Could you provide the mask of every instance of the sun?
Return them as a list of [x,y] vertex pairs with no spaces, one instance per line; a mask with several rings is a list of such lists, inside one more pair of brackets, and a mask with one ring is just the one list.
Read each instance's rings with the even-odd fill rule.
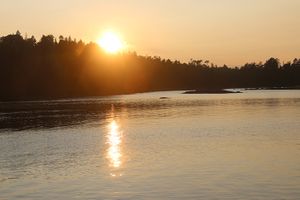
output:
[[105,50],[106,52],[114,54],[120,52],[124,47],[124,42],[123,42],[118,34],[114,32],[110,31],[105,31],[102,36],[99,38],[97,42],[99,46]]

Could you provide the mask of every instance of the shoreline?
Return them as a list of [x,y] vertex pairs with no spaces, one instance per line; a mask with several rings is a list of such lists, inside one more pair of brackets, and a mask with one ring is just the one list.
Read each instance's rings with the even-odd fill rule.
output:
[[239,93],[243,93],[240,91],[231,91],[224,89],[199,89],[195,90],[191,90],[183,92],[182,94],[224,94]]
[[245,90],[300,90],[300,86],[291,86],[289,87],[261,87],[249,88],[245,88]]
[[[226,94],[243,93],[242,90],[246,90],[244,91],[251,90],[300,90],[300,86],[295,86],[291,87],[267,87],[247,88],[234,88],[214,89],[197,89],[185,90],[181,89],[182,93],[180,94]],[[154,92],[173,91],[181,91],[179,90],[156,90],[152,91],[136,92],[130,93],[102,95],[73,96],[65,97],[67,96],[61,97],[37,97],[27,98],[21,99],[23,98],[9,99],[0,99],[0,103],[12,102],[16,102],[29,101],[27,102],[34,101],[54,101],[58,100],[79,99],[91,98],[100,97],[105,97],[121,95],[128,95],[142,93]],[[228,91],[232,89],[236,89],[240,91]]]

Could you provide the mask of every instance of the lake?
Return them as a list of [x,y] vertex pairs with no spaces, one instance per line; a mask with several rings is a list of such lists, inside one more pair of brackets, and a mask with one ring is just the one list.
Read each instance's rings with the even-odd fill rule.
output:
[[239,94],[180,94],[184,91],[158,92],[118,96],[44,101],[10,102],[0,103],[0,200],[29,199],[43,199],[47,200],[62,199],[197,199],[299,199],[300,195],[300,90],[246,90]]

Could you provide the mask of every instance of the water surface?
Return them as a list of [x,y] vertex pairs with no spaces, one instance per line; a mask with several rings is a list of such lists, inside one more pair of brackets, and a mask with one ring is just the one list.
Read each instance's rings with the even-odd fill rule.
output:
[[[149,93],[99,98],[70,99],[51,101],[19,102],[0,103],[0,199],[143,199],[300,199],[300,91],[292,91],[245,91],[241,94],[202,94],[182,95],[182,91]],[[161,100],[160,97],[169,97]]]

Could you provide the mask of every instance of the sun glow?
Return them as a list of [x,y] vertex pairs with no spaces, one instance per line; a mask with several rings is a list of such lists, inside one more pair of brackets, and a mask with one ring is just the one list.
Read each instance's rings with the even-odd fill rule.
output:
[[111,31],[106,31],[108,32],[103,33],[103,35],[99,38],[97,42],[101,48],[103,48],[106,52],[111,53],[117,53],[121,51],[124,47],[125,46],[123,41],[122,41],[120,36],[116,33]]

